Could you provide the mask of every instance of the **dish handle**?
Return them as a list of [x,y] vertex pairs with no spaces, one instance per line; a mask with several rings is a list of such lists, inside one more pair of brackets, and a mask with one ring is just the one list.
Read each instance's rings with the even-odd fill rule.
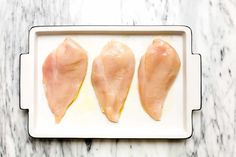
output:
[[187,69],[189,70],[188,73],[191,78],[187,78],[190,80],[188,80],[189,84],[188,84],[190,88],[187,88],[191,91],[188,91],[188,97],[192,106],[192,110],[199,110],[201,109],[202,95],[202,66],[201,55],[197,53],[193,53],[191,56],[191,60],[190,64],[192,68],[191,69]]
[[20,55],[20,108],[23,109],[29,109],[29,107],[32,103],[33,104],[34,95],[33,93],[34,89],[33,82],[33,68],[34,64],[32,64],[33,59],[32,59],[30,54],[28,53],[23,53],[21,54]]

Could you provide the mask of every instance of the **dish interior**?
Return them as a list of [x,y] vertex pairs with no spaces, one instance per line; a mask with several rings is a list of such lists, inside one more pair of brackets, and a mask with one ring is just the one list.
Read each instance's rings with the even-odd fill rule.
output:
[[[171,136],[182,136],[186,133],[188,126],[187,118],[186,89],[186,66],[185,62],[186,54],[191,52],[186,52],[186,42],[185,33],[180,31],[167,32],[159,31],[133,33],[133,32],[88,32],[71,31],[65,32],[50,32],[36,33],[34,45],[31,45],[34,51],[34,59],[35,63],[34,70],[35,92],[34,99],[35,101],[30,112],[32,112],[32,116],[30,120],[32,125],[32,130],[36,136],[53,137],[117,137],[156,137],[173,135]],[[47,103],[43,87],[42,78],[42,66],[48,54],[52,52],[67,36],[79,43],[88,53],[88,70],[79,95],[75,102],[70,106],[61,122],[58,124],[55,123],[53,114],[51,112]],[[131,86],[119,121],[118,123],[113,123],[109,121],[101,111],[93,88],[91,82],[91,73],[92,63],[94,59],[101,51],[104,45],[111,40],[116,40],[124,43],[130,47],[135,55],[136,64],[135,65],[135,71]],[[145,52],[147,48],[152,42],[156,38],[162,39],[174,47],[180,57],[181,63],[181,67],[178,75],[170,90],[165,102],[161,121],[155,121],[144,111],[140,102],[138,90],[138,82],[137,73],[139,64],[141,57]]]

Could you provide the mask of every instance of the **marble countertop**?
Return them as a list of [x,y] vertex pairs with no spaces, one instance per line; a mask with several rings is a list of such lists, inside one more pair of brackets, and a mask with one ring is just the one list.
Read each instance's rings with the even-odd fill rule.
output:
[[[102,0],[98,1],[86,0],[55,0],[49,1],[17,0],[1,0],[0,11],[0,126],[0,156],[26,156],[44,157],[55,156],[71,156],[75,157],[82,156],[165,156],[171,157],[206,156],[212,157],[221,156],[231,157],[236,156],[236,40],[236,0],[171,0],[167,1],[145,0]],[[70,25],[174,25],[187,25],[191,27],[193,31],[193,48],[194,52],[201,53],[202,57],[203,102],[202,110],[194,113],[193,118],[194,128],[193,135],[190,139],[184,140],[112,140],[96,139],[92,140],[72,139],[34,139],[28,136],[27,121],[27,112],[23,111],[19,109],[19,54],[28,51],[28,30],[35,25],[61,25],[59,24]]]

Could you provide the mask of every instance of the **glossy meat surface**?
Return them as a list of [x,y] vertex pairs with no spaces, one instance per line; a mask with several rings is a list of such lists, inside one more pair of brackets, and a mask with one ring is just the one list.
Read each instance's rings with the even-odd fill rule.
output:
[[179,71],[180,67],[180,60],[178,55],[174,48],[169,45],[168,43],[158,39],[155,39],[151,45],[148,48],[146,52],[142,57],[140,63],[138,71],[139,87],[140,100],[145,111],[155,120],[160,120],[165,99],[171,86],[173,83]]
[[43,80],[44,88],[48,103],[52,113],[54,114],[56,123],[59,123],[64,115],[66,111],[76,98],[78,94],[86,73],[88,61],[87,52],[77,43],[71,39],[65,39],[57,48],[56,50],[49,54],[44,63],[42,68],[43,74]]
[[91,80],[100,105],[102,111],[110,121],[114,122],[118,122],[123,106],[125,102],[133,76],[134,72],[135,64],[135,59],[133,53],[129,47],[119,42],[114,41],[110,41],[103,49],[99,56],[96,57],[93,63]]

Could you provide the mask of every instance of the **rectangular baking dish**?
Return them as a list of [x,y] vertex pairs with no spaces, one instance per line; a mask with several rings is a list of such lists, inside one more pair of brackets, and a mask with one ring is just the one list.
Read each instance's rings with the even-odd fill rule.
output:
[[[193,54],[192,49],[192,38],[191,29],[186,26],[36,26],[31,29],[29,33],[29,52],[20,56],[20,105],[21,109],[28,109],[29,118],[28,127],[30,136],[38,138],[164,138],[173,139],[190,137],[192,133],[192,111],[201,109],[201,58],[199,54]],[[60,124],[55,123],[53,115],[50,110],[44,93],[42,81],[42,65],[47,55],[55,49],[67,36],[78,42],[82,47],[88,51],[88,70],[78,98],[69,108]],[[93,60],[100,52],[103,46],[110,40],[116,40],[127,44],[134,52],[136,59],[135,71],[129,93],[120,118],[119,123],[113,123],[107,120],[101,111],[91,83],[91,65]],[[147,48],[155,38],[159,38],[168,42],[176,49],[181,61],[181,67],[177,78],[171,88],[165,102],[163,113],[161,121],[155,121],[148,116],[143,109],[140,103],[138,91],[137,70],[140,61],[140,57],[144,54]]]

